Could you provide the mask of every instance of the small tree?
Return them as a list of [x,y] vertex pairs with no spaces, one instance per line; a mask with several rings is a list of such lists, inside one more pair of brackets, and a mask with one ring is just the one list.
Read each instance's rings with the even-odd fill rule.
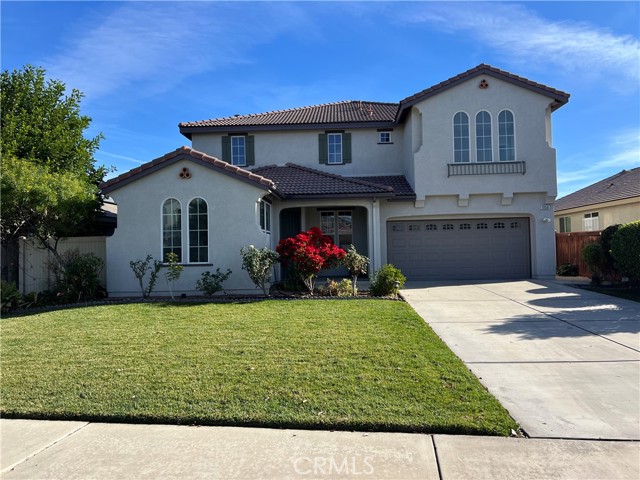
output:
[[166,280],[169,287],[172,300],[175,300],[172,287],[175,281],[179,279],[183,270],[183,266],[178,264],[178,255],[173,252],[167,253],[165,261],[166,261],[167,271],[165,275]]
[[336,265],[345,256],[346,252],[334,244],[330,237],[324,235],[318,227],[313,227],[308,231],[302,232],[295,236],[281,240],[275,250],[280,256],[280,261],[286,266],[290,265],[301,279],[312,295],[317,275],[321,270],[331,268]]
[[272,276],[272,268],[278,260],[278,253],[265,247],[261,249],[259,249],[251,245],[248,247],[242,247],[240,252],[242,257],[242,269],[247,271],[249,276],[256,287],[261,288],[265,296],[269,295],[267,284],[271,282]]
[[[150,254],[143,260],[137,260],[128,262],[136,278],[138,279],[143,298],[149,297],[155,286],[158,274],[162,266],[162,262],[153,259],[154,258]],[[149,270],[150,272],[150,276],[148,284],[146,288],[144,286],[144,278]],[[153,264],[151,264],[152,260],[153,260]]]
[[582,250],[582,255],[583,259],[592,273],[592,282],[595,286],[600,283],[602,276],[603,268],[605,261],[602,245],[599,243],[591,243],[584,246]]
[[342,265],[348,270],[352,280],[352,295],[355,296],[357,292],[356,284],[358,276],[366,274],[369,261],[369,258],[358,253],[353,245],[350,245],[344,257],[341,261]]
[[613,237],[611,243],[611,253],[615,261],[616,266],[621,273],[629,278],[631,282],[635,283],[640,282],[640,220],[622,225],[617,231]]

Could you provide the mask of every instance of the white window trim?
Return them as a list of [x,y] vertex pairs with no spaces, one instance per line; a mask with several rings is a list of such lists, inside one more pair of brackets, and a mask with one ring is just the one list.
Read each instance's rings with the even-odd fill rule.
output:
[[184,242],[183,219],[183,213],[182,202],[177,197],[173,196],[169,196],[164,198],[160,203],[160,261],[165,265],[164,250],[164,206],[167,201],[171,199],[175,200],[179,203],[181,212],[180,228],[181,238],[181,255],[180,264],[184,263]]
[[[273,215],[273,207],[271,203],[264,198],[261,198],[257,203],[257,222],[258,226],[263,233],[270,235],[272,231]],[[261,220],[261,210],[263,205],[265,205],[265,226],[263,227]],[[269,220],[267,225],[266,216],[267,208],[268,206],[269,216]]]
[[[497,130],[498,137],[497,135],[498,145],[497,144],[498,152],[498,161],[506,162],[511,161],[517,161],[517,142],[516,121],[516,117],[514,112],[510,109],[505,108],[499,111],[497,118]],[[500,123],[499,118],[500,114],[505,111],[507,111],[511,113],[513,120],[513,144],[514,156],[513,160],[500,160]]]
[[[327,133],[327,165],[340,165],[344,163],[344,157],[343,159],[344,151],[344,141],[342,133],[332,133]],[[330,144],[331,144],[330,140],[333,136],[339,136],[340,140],[340,150],[339,157],[340,161],[332,161],[332,155],[330,149]]]
[[[242,167],[247,166],[247,145],[246,136],[242,135],[234,135],[236,136],[231,136],[230,141],[231,159],[231,164],[235,166]],[[234,163],[234,144],[233,146],[234,139],[242,139],[244,154],[243,159],[244,159],[243,163]]]
[[[210,229],[210,212],[209,205],[206,199],[200,196],[196,196],[191,198],[187,204],[187,212],[186,221],[183,217],[183,230],[186,229],[187,239],[186,243],[186,247],[188,256],[188,264],[197,265],[205,265],[210,264],[211,254]],[[190,231],[189,224],[189,207],[191,202],[196,199],[200,199],[204,201],[207,208],[207,261],[203,262],[197,262],[191,261],[190,254],[190,241],[189,235]],[[183,242],[183,253],[185,246],[185,242]],[[184,237],[184,231],[183,234]],[[183,257],[184,260],[184,254]]]
[[[474,129],[473,127],[474,135],[474,145],[475,159],[476,163],[491,163],[495,161],[495,155],[494,140],[495,136],[494,133],[493,116],[490,111],[482,109],[478,111],[474,116]],[[478,161],[477,128],[478,123],[477,118],[480,112],[486,112],[489,116],[489,125],[491,130],[490,143],[491,161]]]
[[599,219],[600,219],[599,215],[599,211],[591,212],[583,214],[583,231],[596,231],[600,230]]
[[[451,138],[453,151],[453,163],[472,163],[472,158],[471,145],[476,143],[472,141],[471,129],[472,131],[470,116],[467,112],[463,110],[459,110],[454,113],[451,120],[452,130],[452,134]],[[469,143],[468,156],[468,161],[456,162],[455,157],[456,157],[455,136],[455,118],[458,113],[464,113],[467,117],[468,139]]]

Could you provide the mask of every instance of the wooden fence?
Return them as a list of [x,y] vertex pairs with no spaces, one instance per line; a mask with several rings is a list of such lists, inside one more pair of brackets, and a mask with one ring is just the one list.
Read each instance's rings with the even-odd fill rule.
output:
[[585,245],[592,243],[599,242],[601,231],[589,231],[585,232],[556,233],[556,262],[558,266],[568,263],[577,265],[578,269],[578,275],[586,277],[590,277],[591,273],[589,269],[582,258],[582,250]]

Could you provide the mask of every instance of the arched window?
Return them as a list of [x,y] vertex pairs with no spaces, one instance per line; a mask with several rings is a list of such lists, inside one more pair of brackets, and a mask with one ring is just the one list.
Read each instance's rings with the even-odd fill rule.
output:
[[454,162],[458,163],[469,162],[469,118],[467,114],[463,112],[457,112],[454,117],[453,123],[454,133]]
[[492,150],[491,127],[491,117],[489,113],[485,111],[480,111],[476,116],[476,138],[477,158],[477,162],[492,162]]
[[499,161],[515,161],[515,141],[514,118],[512,112],[504,110],[499,113],[498,119],[499,135]]
[[208,262],[208,217],[207,204],[205,200],[201,198],[194,198],[189,204],[189,263],[204,263]]
[[166,261],[167,254],[173,252],[178,256],[178,262],[182,262],[182,243],[181,220],[181,206],[179,201],[173,198],[169,198],[164,202],[162,210],[162,231],[163,235],[162,260]]

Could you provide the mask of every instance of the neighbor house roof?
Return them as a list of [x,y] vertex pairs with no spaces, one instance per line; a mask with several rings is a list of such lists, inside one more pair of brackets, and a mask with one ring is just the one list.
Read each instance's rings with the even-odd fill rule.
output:
[[[285,199],[313,198],[358,197],[394,197],[398,193],[403,196],[415,195],[403,176],[372,177],[361,178],[347,177],[321,171],[290,163],[279,166],[275,165],[256,168],[252,172],[270,179],[276,184],[276,193]],[[396,193],[393,184],[402,186]],[[369,179],[376,178],[375,182]]]
[[640,200],[640,167],[629,170],[624,170],[612,176],[588,186],[564,197],[557,200],[555,204],[555,212],[608,202],[636,197]]
[[289,129],[365,127],[391,127],[401,122],[407,110],[418,102],[479,75],[491,76],[553,98],[552,109],[558,108],[568,102],[569,94],[485,64],[481,64],[473,68],[410,96],[397,103],[390,103],[366,101],[344,101],[255,114],[242,115],[179,123],[180,132],[189,139],[194,132],[246,132],[254,130],[279,130],[285,127]]
[[271,180],[208,155],[188,147],[184,146],[172,152],[166,154],[105,182],[100,185],[103,194],[111,192],[127,184],[167,166],[181,160],[188,159],[206,167],[235,178],[255,185],[268,190],[274,189],[275,185]]

